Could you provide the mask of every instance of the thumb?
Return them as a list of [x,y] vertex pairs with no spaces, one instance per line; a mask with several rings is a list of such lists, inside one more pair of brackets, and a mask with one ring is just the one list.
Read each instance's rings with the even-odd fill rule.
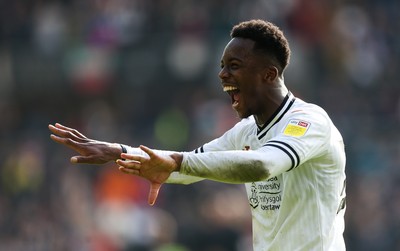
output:
[[74,164],[88,164],[93,163],[93,158],[90,156],[74,156],[70,158],[70,162]]
[[150,156],[150,157],[154,156],[154,151],[151,149],[143,145],[141,145],[138,147]]
[[77,161],[79,161],[79,157],[77,156],[73,156],[75,157],[71,157],[70,162],[74,164],[80,163]]
[[148,201],[149,205],[153,206],[154,205],[156,200],[158,196],[158,194],[162,184],[158,183],[156,183],[152,182],[150,186],[150,190],[148,198]]

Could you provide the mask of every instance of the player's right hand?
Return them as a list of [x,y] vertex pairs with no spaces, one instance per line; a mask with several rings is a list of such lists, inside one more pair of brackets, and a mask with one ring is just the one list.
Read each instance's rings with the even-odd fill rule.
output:
[[78,153],[79,155],[71,157],[70,161],[74,164],[80,163],[85,164],[104,164],[110,161],[114,161],[120,157],[121,149],[119,144],[110,143],[91,139],[87,137],[75,129],[64,126],[58,123],[47,126],[52,133],[49,137],[54,141],[67,147]]

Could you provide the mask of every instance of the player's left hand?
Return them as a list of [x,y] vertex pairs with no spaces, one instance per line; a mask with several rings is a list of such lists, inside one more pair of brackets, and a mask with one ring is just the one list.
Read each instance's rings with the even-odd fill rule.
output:
[[150,182],[150,190],[148,200],[149,205],[154,205],[158,195],[160,189],[162,185],[168,178],[173,171],[177,170],[178,166],[177,161],[173,157],[166,155],[161,155],[156,153],[151,149],[145,146],[140,146],[140,149],[144,151],[148,156],[128,154],[124,153],[120,154],[122,159],[117,160],[116,162],[119,166],[119,170],[125,173],[132,174],[142,177],[146,179]]
[[53,125],[48,125],[49,130],[53,133],[49,137],[54,141],[60,144],[68,147],[78,153],[78,155],[71,157],[70,161],[74,164],[104,164],[111,161],[118,159],[122,150],[120,145],[116,143],[112,143],[91,139],[87,137],[74,128],[70,128],[57,123]]

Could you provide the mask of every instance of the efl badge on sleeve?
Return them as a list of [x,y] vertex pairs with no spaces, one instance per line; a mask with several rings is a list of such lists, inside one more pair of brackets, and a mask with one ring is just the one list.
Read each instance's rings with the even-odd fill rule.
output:
[[299,137],[304,135],[310,126],[310,123],[305,121],[294,119],[292,120],[290,120],[283,132],[283,134],[290,136]]

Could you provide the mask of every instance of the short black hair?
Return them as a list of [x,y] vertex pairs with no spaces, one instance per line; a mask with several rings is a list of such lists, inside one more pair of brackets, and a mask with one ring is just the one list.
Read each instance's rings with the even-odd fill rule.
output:
[[231,38],[244,38],[253,40],[255,43],[254,49],[262,51],[274,62],[278,63],[277,67],[281,75],[289,63],[291,50],[288,42],[280,28],[273,24],[273,23],[258,19],[256,20],[251,20],[239,23],[232,28],[231,33]]

